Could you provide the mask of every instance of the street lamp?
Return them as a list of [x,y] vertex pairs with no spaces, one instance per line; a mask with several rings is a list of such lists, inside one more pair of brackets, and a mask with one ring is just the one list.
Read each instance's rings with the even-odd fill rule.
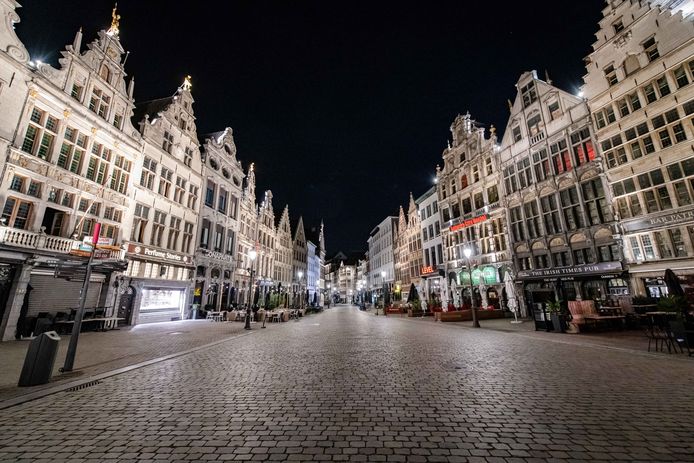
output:
[[384,316],[387,316],[386,305],[386,282],[385,280],[386,276],[386,272],[381,270],[381,274],[383,286],[383,310]]
[[246,314],[245,326],[244,329],[249,330],[251,329],[250,320],[251,322],[251,307],[253,294],[254,268],[254,262],[257,256],[257,252],[253,249],[248,252],[248,256],[250,260],[250,270],[249,291],[248,304]]
[[471,312],[472,314],[473,327],[479,328],[480,326],[479,321],[478,323],[476,311],[474,305],[473,290],[471,269],[470,258],[472,251],[470,248],[466,247],[463,251],[465,257],[467,262],[470,285]]

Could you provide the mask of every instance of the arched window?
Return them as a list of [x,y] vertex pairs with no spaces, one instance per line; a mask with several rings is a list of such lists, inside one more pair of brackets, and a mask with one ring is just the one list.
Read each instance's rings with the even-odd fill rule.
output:
[[107,65],[103,64],[105,65],[102,65],[100,70],[99,72],[99,76],[107,82],[110,83],[111,77],[111,72]]

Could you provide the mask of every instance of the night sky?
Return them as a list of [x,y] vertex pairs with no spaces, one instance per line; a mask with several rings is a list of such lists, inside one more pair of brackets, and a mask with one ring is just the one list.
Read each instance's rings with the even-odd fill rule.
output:
[[[248,0],[192,2],[120,0],[121,42],[130,53],[125,70],[136,78],[135,101],[171,96],[186,74],[191,74],[199,135],[232,126],[241,162],[256,162],[259,197],[267,189],[272,189],[277,216],[288,203],[291,215],[302,214],[307,226],[325,221],[328,253],[365,249],[369,231],[388,214],[396,214],[399,203],[406,206],[410,190],[416,197],[431,187],[435,168],[450,136],[449,126],[457,114],[468,112],[483,125],[495,124],[501,136],[508,116],[507,99],[515,97],[514,85],[521,73],[535,68],[542,79],[546,68],[555,84],[574,93],[582,83],[584,57],[590,51],[605,0],[538,0],[531,2],[421,2],[414,8],[403,2]],[[60,50],[72,41],[77,28],[84,26],[84,45],[93,40],[98,29],[109,28],[112,2],[100,0],[24,0],[17,31],[33,57],[56,65]]]

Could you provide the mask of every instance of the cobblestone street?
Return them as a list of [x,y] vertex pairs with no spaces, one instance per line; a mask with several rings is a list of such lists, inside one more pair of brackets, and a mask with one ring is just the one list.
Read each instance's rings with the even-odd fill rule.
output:
[[0,422],[0,462],[111,461],[356,461],[487,462],[592,460],[599,461],[694,461],[694,434],[690,425],[694,411],[694,363],[693,359],[572,343],[570,335],[555,335],[559,342],[512,333],[472,329],[361,313],[351,307],[338,307],[266,330],[255,329],[250,335],[106,379],[99,384],[72,392],[62,392],[2,411]]

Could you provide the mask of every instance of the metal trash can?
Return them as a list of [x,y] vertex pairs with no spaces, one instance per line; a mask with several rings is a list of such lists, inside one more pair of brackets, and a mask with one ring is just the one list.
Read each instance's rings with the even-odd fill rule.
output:
[[21,374],[19,380],[18,386],[32,386],[48,383],[51,377],[57,353],[60,336],[54,331],[50,331],[41,334],[31,341],[27,353]]

